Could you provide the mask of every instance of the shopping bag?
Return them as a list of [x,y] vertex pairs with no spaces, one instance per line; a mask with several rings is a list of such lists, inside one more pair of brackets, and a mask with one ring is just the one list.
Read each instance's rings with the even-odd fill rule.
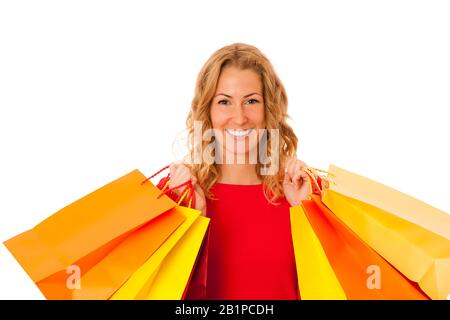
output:
[[[183,294],[182,299],[191,300],[202,300],[206,298],[207,276],[208,255],[209,247],[209,230],[208,228],[195,262],[193,269],[187,264],[183,264],[184,268],[192,269],[187,285]],[[186,183],[186,188],[190,194],[190,198],[187,196],[183,206],[191,207],[195,207],[195,192],[191,180]],[[160,189],[164,190],[170,183],[171,179],[170,172],[166,177],[162,178],[157,185]],[[178,195],[168,188],[165,192],[171,198],[178,203],[182,203],[179,195]],[[178,271],[181,268],[177,266]],[[167,167],[162,169],[163,170],[169,167],[168,165]],[[192,250],[192,246],[188,247]],[[162,267],[158,270],[164,269]],[[202,219],[201,215],[199,218]],[[186,238],[187,236],[182,237]]]
[[318,237],[315,233],[313,228],[309,222],[302,206],[290,207],[290,216],[292,237],[299,289],[302,300],[344,300],[347,298],[343,289],[329,261]]
[[[209,244],[209,229],[207,229],[204,239],[197,257],[187,285],[183,294],[182,299],[187,300],[202,300],[206,298],[207,276]],[[191,193],[191,198],[186,197],[186,200],[183,206],[191,207],[195,207],[195,195],[194,188],[190,180],[189,180],[186,187]],[[157,186],[163,190],[170,184],[171,179],[170,172],[168,175],[160,180]],[[180,196],[179,196],[171,191],[166,191],[166,194],[175,201],[180,202]],[[169,167],[168,165],[167,167],[162,169],[163,170]]]
[[209,227],[205,236],[193,270],[192,271],[190,278],[182,299],[185,300],[206,300],[207,278],[209,243]]
[[[189,284],[189,281],[193,273],[195,266],[209,223],[209,218],[201,216],[200,211],[188,207],[178,206],[173,210],[177,210],[185,216],[185,221],[177,229],[161,246],[130,278],[110,299],[115,300],[142,299],[155,299],[159,300],[166,299],[183,299]],[[193,189],[191,195],[193,197]]]
[[[313,195],[311,200],[303,200],[301,206],[291,208],[291,218],[299,220],[309,228],[317,242],[316,249],[323,254],[321,261],[313,256],[303,256],[301,262],[298,275],[301,295],[303,299],[363,299],[367,300],[382,299],[417,299],[421,300],[429,298],[416,285],[407,279],[360,239],[335,216],[327,207],[322,204],[319,196]],[[326,277],[322,280],[323,272],[318,274],[314,269],[317,265],[323,270],[327,271]],[[328,283],[328,287],[316,287],[317,283],[323,283],[325,278]],[[294,241],[294,245],[300,248],[305,244]],[[293,230],[293,235],[298,237],[297,230]],[[306,267],[307,274],[301,273]],[[303,283],[306,277],[308,282]]]
[[184,220],[184,215],[171,209],[176,207],[176,203],[165,195],[161,196],[161,190],[148,181],[141,172],[136,170],[108,184],[57,212],[33,228],[5,242],[6,246],[48,299],[107,299],[145,261]]
[[158,272],[152,283],[147,295],[146,299],[157,300],[177,300],[184,299],[187,291],[190,280],[192,277],[197,260],[209,223],[209,219],[200,215],[189,229],[167,256],[159,268]]
[[411,281],[416,282],[425,293],[432,299],[446,299],[450,291],[450,215],[389,187],[342,169],[331,165],[322,192],[322,201],[336,216],[365,242]]
[[328,170],[328,174],[332,182],[325,191],[324,200],[327,198],[327,190],[329,190],[347,197],[358,200],[392,214],[400,218],[420,226],[446,239],[450,240],[450,215],[419,200],[387,186],[362,176],[343,169],[333,165],[331,165]]

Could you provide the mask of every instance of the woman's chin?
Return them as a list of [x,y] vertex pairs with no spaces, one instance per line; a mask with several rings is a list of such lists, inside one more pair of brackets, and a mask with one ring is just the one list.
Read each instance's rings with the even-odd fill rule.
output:
[[[257,154],[257,149],[255,146],[255,148],[243,150],[242,151],[230,150],[227,149],[226,151],[228,155],[231,155],[235,157],[239,157],[247,159],[246,162],[251,161],[252,158],[257,159],[258,155]],[[253,155],[253,157],[250,157],[250,155]]]

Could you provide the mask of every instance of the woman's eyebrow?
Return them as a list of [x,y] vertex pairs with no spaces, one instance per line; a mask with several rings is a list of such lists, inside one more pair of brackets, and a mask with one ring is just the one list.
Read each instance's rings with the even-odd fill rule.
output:
[[[243,97],[246,98],[252,95],[256,94],[262,96],[262,95],[256,92],[255,92],[248,94]],[[214,96],[215,97],[219,95],[222,95],[228,97],[228,98],[232,98],[232,96],[222,93],[219,93]]]

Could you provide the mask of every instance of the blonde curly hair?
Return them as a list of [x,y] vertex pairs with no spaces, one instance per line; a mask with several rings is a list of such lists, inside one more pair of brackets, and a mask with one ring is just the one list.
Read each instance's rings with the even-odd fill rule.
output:
[[[202,132],[212,128],[210,113],[210,108],[221,72],[226,67],[235,67],[241,70],[252,70],[259,74],[262,83],[265,106],[265,121],[267,130],[279,129],[279,168],[283,167],[287,158],[295,156],[297,148],[298,139],[293,130],[286,122],[289,117],[287,113],[288,100],[285,89],[269,60],[255,47],[247,44],[235,43],[224,47],[214,52],[202,68],[197,78],[194,97],[192,101],[191,108],[186,121],[189,137],[189,148],[190,158],[194,159],[195,152],[207,149],[210,142],[202,140],[201,144],[194,142],[194,121],[202,121]],[[193,163],[189,165],[193,174],[197,179],[207,198],[214,199],[214,195],[211,191],[212,186],[217,182],[220,174],[216,163]],[[282,182],[285,173],[279,169],[275,175],[260,175],[260,169],[263,164],[257,163],[256,168],[257,177],[261,179],[265,196],[270,203],[275,204],[276,199],[284,197]],[[270,159],[271,142],[270,135],[268,135],[267,146],[268,154]]]

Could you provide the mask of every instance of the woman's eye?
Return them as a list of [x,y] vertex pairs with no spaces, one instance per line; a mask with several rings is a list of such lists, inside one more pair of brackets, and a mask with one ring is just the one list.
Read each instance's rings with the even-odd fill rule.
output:
[[218,101],[218,105],[219,104],[227,105],[228,103],[228,101],[226,100],[222,100]]
[[250,104],[255,104],[259,102],[258,100],[254,99],[250,99],[245,103]]

